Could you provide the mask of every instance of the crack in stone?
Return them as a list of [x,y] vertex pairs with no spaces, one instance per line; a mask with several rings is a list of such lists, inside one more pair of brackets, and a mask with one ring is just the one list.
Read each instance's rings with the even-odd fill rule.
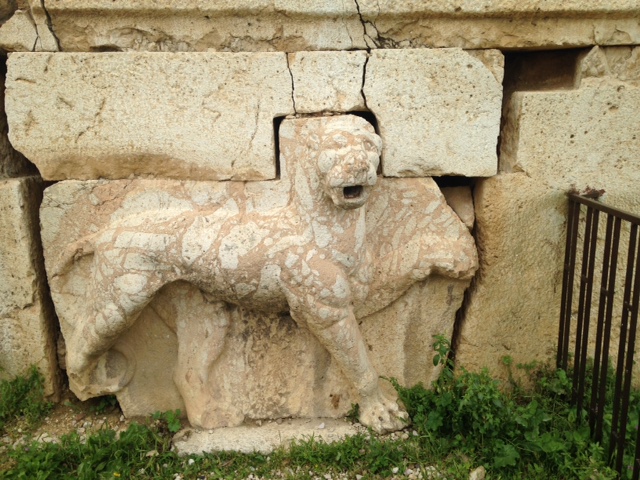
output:
[[368,62],[370,58],[370,53],[367,53],[367,55],[365,61],[363,65],[363,70],[361,88],[361,96],[362,96],[365,108],[369,111],[371,111],[367,103],[366,95],[365,94],[364,89],[366,81],[366,74]]
[[51,17],[47,9],[45,4],[45,0],[40,0],[40,3],[43,10],[45,14],[47,27],[53,37],[56,44],[57,48],[58,51],[62,51],[59,39],[55,33],[53,26]]
[[286,53],[285,56],[286,56],[287,68],[289,72],[291,80],[291,89],[292,87],[291,93],[292,105],[294,113],[294,114],[298,114],[297,113],[295,98],[295,86],[293,74],[291,69],[289,57],[290,53]]
[[[359,6],[358,0],[354,0],[355,5],[357,10],[358,16],[362,25],[363,31],[363,38],[367,47],[367,51],[370,51],[371,49],[379,46],[377,39],[370,36],[367,31],[367,23],[374,29],[377,38],[378,34],[377,29],[371,22],[364,19]],[[372,48],[371,43],[374,43]]]

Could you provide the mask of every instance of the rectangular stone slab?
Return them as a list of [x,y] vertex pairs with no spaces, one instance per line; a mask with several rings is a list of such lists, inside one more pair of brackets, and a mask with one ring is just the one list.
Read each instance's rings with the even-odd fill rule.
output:
[[38,230],[38,207],[41,199],[42,183],[37,177],[23,177],[14,179],[0,180],[0,380],[28,374],[30,367],[34,364],[44,375],[45,395],[55,395],[58,391],[55,331],[55,315],[47,292],[46,281]]
[[[40,39],[38,48],[57,50],[56,37],[62,51],[205,51],[210,48],[219,51],[261,51],[342,50],[373,48],[457,47],[470,48],[567,48],[594,45],[628,45],[640,42],[639,0],[618,0],[614,2],[599,0],[460,0],[455,2],[440,0],[328,0],[318,1],[282,0],[264,1],[239,0],[213,2],[201,0],[175,1],[140,0],[132,1],[94,0],[59,0],[46,2],[46,15],[38,0],[31,0],[32,9],[38,16]],[[46,20],[50,21],[55,37],[49,32]]]
[[460,49],[413,49],[409,50],[374,50],[366,65],[364,92],[367,107],[375,114],[384,143],[382,165],[385,176],[411,177],[445,175],[490,176],[497,172],[496,148],[500,122],[502,95],[502,55],[486,56],[489,65],[485,65],[482,60]]
[[108,178],[126,178],[131,175],[217,180],[225,179],[244,180],[272,179],[276,176],[273,118],[293,113],[291,80],[284,53],[200,53],[194,54],[164,53],[12,54],[8,64],[6,103],[11,143],[37,166],[46,180]]

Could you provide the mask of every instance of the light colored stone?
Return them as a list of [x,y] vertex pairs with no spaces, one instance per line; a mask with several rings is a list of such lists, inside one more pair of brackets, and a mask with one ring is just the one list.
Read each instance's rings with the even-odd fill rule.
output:
[[447,187],[442,188],[442,192],[448,204],[470,230],[473,228],[475,220],[475,214],[471,188],[469,187]]
[[45,8],[44,0],[28,0],[30,13],[36,28],[37,36],[35,47],[35,51],[40,52],[55,52],[60,50],[59,42],[53,30],[48,12]]
[[640,86],[640,49],[636,47],[611,47],[601,48],[596,46],[587,52],[579,61],[578,70],[576,77],[576,88],[580,86],[583,78],[592,78],[589,81],[593,83],[593,78],[612,79],[616,79],[626,84],[638,87]]
[[5,23],[0,28],[0,49],[9,52],[21,51],[26,52],[35,51],[38,34],[35,24],[29,12],[25,11],[19,10]]
[[[36,168],[20,154],[14,150],[8,138],[8,127],[4,107],[4,89],[0,89],[0,180],[24,175],[32,175],[37,174]],[[0,84],[4,84],[5,79],[3,74],[0,73]]]
[[455,2],[404,0],[358,0],[361,17],[366,26],[370,43],[383,48],[458,47],[473,49],[502,48],[563,48],[595,45],[620,45],[640,43],[640,23],[637,19],[638,0],[624,0],[613,5],[604,3],[599,0],[565,2],[561,0],[548,1],[543,4],[537,1],[496,0]]
[[8,63],[6,108],[10,126],[10,139],[15,148],[36,164],[45,179],[125,178],[132,175],[203,179],[232,179],[250,180],[275,178],[273,118],[293,113],[290,76],[284,54],[235,54],[213,53],[191,54],[15,54],[10,56]]
[[286,1],[239,1],[219,3],[203,2],[166,2],[162,5],[152,1],[120,2],[102,1],[66,0],[46,4],[62,49],[66,51],[202,51],[208,50],[229,51],[280,51],[361,49],[366,47],[362,34],[363,28],[357,13],[357,3],[338,0],[308,2]]
[[295,108],[297,113],[330,112],[346,112],[356,110],[365,110],[365,106],[362,91],[364,72],[364,67],[368,54],[364,51],[350,51],[348,52],[300,52],[288,54],[288,59],[293,79]]
[[482,466],[481,466],[471,471],[469,476],[469,480],[484,480],[486,475],[486,471],[484,467]]
[[0,364],[0,378],[5,379],[27,374],[32,364],[39,368],[45,379],[45,394],[54,396],[58,390],[56,366],[54,319],[53,309],[46,293],[46,283],[38,233],[38,206],[41,194],[41,183],[36,177],[24,177],[20,179],[0,180],[0,280]]
[[[548,186],[567,191],[572,185],[581,190],[588,186],[607,189],[613,196],[632,195],[631,186],[638,173],[637,160],[640,153],[640,125],[637,114],[640,107],[640,88],[630,83],[621,82],[612,76],[583,78],[579,89],[564,91],[532,92],[517,92],[513,94],[507,108],[507,122],[503,136],[501,158],[501,170],[507,172],[524,172],[532,178],[544,181]],[[635,202],[634,198],[633,203],[621,204],[620,208],[630,208]]]
[[367,64],[364,90],[367,106],[375,114],[385,145],[383,156],[383,173],[388,176],[420,176],[443,175],[490,176],[497,172],[496,144],[499,132],[502,92],[501,84],[490,70],[477,58],[459,49],[411,49],[407,50],[374,50]]
[[[566,229],[567,201],[565,194],[572,189],[582,192],[589,188],[606,191],[602,201],[612,206],[636,213],[640,212],[640,199],[637,186],[640,179],[640,127],[637,114],[640,109],[640,89],[634,82],[640,72],[632,67],[636,52],[606,48],[592,53],[576,66],[587,74],[576,90],[515,92],[507,106],[506,122],[502,134],[501,175],[478,182],[475,192],[477,242],[482,253],[480,270],[469,300],[455,361],[467,368],[478,369],[486,365],[506,378],[506,370],[498,363],[503,355],[513,356],[514,364],[548,360],[554,357],[557,341]],[[609,58],[623,59],[622,75],[631,81],[623,82],[611,72]],[[607,68],[598,68],[606,60]],[[603,237],[598,241],[602,248]]]
[[[12,144],[36,165],[45,179],[127,178],[131,175],[210,180],[256,180],[276,177],[273,118],[297,112],[306,112],[366,110],[365,103],[378,119],[385,146],[382,172],[391,176],[455,175],[480,176],[496,173],[495,147],[499,122],[502,57],[499,52],[473,55],[454,49],[374,52],[367,65],[366,52],[313,52],[290,54],[288,61],[284,54],[252,53],[151,54],[147,53],[50,55],[15,54],[10,57],[7,87],[7,110]],[[366,66],[365,100],[361,90]],[[429,87],[423,78],[433,78]]]
[[244,426],[225,428],[207,431],[187,429],[180,432],[172,439],[173,450],[182,456],[187,455],[226,451],[268,454],[282,447],[288,447],[293,441],[300,442],[312,439],[326,443],[331,443],[343,440],[347,437],[356,435],[360,432],[352,423],[327,418],[329,419],[289,419],[280,424],[273,422],[266,423],[260,426]]
[[564,193],[522,173],[512,173],[481,180],[476,187],[474,194],[476,213],[476,239],[482,254],[477,280],[471,288],[456,354],[456,365],[476,371],[486,367],[495,375],[506,378],[506,370],[500,361],[503,356],[511,356],[516,364],[549,360],[554,355],[557,338],[562,271],[561,267],[564,257],[564,236],[566,217],[566,202]]
[[200,1],[158,3],[151,0],[116,2],[109,0],[59,0],[46,4],[52,23],[52,29],[60,40],[60,46],[67,51],[203,51],[207,49],[226,51],[258,51],[345,50],[382,47],[388,48],[455,47],[479,49],[494,48],[565,48],[593,45],[620,45],[640,43],[640,26],[637,18],[638,0],[623,0],[607,4],[599,0],[564,2],[560,0],[518,2],[514,0],[498,0],[453,2],[402,0],[362,0],[346,2],[335,0],[320,2],[238,0],[215,3]]
[[[175,389],[180,395],[167,395],[161,405],[179,405],[181,397],[192,424],[208,427],[239,424],[245,419],[344,415],[353,400],[360,403],[361,421],[379,431],[392,430],[405,425],[387,386],[378,383],[378,374],[421,380],[435,378],[423,353],[433,334],[452,330],[454,315],[477,262],[474,241],[431,179],[377,179],[376,172],[381,144],[371,125],[355,115],[284,120],[280,130],[281,179],[270,182],[181,182],[165,180],[142,180],[99,182],[61,182],[47,189],[42,211],[45,255],[51,288],[67,346],[67,366],[72,390],[82,398],[116,392],[126,413],[135,405],[152,406],[154,392]],[[424,311],[418,320],[409,315],[389,328],[389,319]],[[415,284],[432,274],[439,275],[418,289]],[[158,379],[143,366],[156,362],[151,371],[164,371]],[[402,303],[390,305],[409,290],[410,295]],[[387,306],[387,314],[370,319]],[[358,318],[372,324],[359,327]]]

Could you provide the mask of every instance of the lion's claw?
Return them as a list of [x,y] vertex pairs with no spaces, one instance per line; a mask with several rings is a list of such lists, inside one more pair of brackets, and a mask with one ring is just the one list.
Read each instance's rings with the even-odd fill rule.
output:
[[396,402],[385,398],[379,394],[377,398],[362,402],[359,419],[362,425],[369,427],[379,434],[382,434],[403,429],[409,424],[409,418],[407,412],[401,409]]

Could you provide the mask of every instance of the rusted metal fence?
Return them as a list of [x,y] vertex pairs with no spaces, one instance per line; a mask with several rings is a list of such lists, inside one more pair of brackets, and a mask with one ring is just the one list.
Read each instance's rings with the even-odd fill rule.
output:
[[[615,209],[586,197],[570,194],[568,222],[557,358],[557,367],[567,370],[569,362],[571,338],[575,339],[573,354],[573,398],[579,417],[585,410],[593,438],[607,448],[614,468],[621,474],[632,466],[623,463],[626,443],[635,348],[640,290],[640,242],[638,238],[639,216]],[[638,429],[632,479],[640,478],[640,429]],[[607,383],[615,381],[613,400],[606,398]],[[612,400],[611,417],[605,418],[605,409]],[[589,356],[593,356],[593,368],[586,369]],[[592,372],[587,379],[587,371]],[[603,438],[605,430],[609,434]],[[590,389],[591,395],[585,395]]]

